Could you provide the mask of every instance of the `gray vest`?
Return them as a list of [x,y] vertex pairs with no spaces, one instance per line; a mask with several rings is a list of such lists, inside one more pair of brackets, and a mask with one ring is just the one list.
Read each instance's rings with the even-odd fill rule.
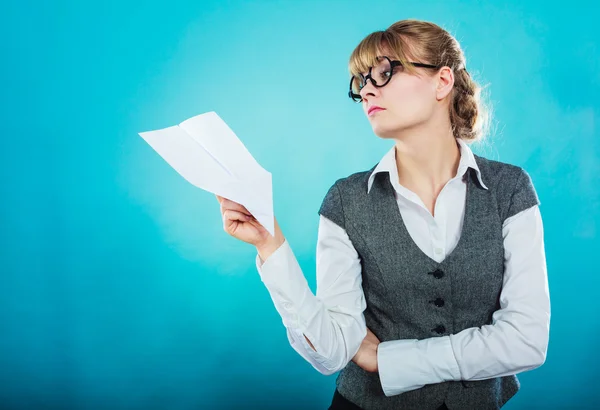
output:
[[[499,309],[499,297],[503,284],[504,258],[502,226],[505,219],[540,202],[528,174],[522,168],[474,155],[488,190],[480,186],[473,169],[469,168],[464,177],[467,183],[465,214],[460,239],[454,250],[440,263],[425,255],[411,238],[400,214],[388,173],[378,173],[368,194],[367,181],[374,168],[337,180],[329,190],[318,212],[345,229],[361,259],[363,288],[367,304],[365,312],[366,324],[381,341],[405,339],[422,339],[458,333],[463,330],[492,323],[492,314]],[[499,409],[519,390],[520,384],[516,375],[476,381],[452,381],[427,385],[422,388],[390,397],[384,396],[378,373],[366,372],[351,361],[337,376],[336,385],[341,394],[363,409],[436,409],[444,402],[452,410]]]

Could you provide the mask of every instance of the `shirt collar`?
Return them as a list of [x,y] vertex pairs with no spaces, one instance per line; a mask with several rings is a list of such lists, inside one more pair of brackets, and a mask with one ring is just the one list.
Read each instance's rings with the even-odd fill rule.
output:
[[[392,184],[399,183],[398,178],[395,156],[395,146],[393,146],[384,156],[377,165],[369,177],[368,182],[367,193],[369,193],[375,177],[377,173],[384,172],[388,172],[390,175],[390,180]],[[459,147],[461,156],[458,168],[457,175],[463,176],[469,167],[475,170],[480,184],[483,188],[487,190],[487,186],[483,182],[481,172],[477,164],[473,153],[467,143],[460,138],[456,138]]]

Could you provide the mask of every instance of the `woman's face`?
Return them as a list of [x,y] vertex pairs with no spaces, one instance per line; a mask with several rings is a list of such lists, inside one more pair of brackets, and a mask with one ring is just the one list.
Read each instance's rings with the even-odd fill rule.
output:
[[[396,66],[389,83],[382,87],[375,87],[369,79],[360,92],[363,99],[362,103],[363,109],[369,120],[375,134],[382,138],[389,138],[397,136],[406,130],[416,128],[425,123],[431,118],[437,108],[435,76],[431,76],[422,68],[417,68],[418,75],[411,74],[404,70],[402,66]],[[369,111],[375,106],[383,108],[380,110]],[[379,68],[373,67],[372,73]],[[362,74],[366,76],[367,72]]]

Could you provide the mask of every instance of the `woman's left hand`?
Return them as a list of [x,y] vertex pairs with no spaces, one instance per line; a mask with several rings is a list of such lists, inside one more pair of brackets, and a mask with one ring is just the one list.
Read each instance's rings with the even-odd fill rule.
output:
[[360,348],[352,360],[354,362],[360,367],[366,371],[371,372],[378,372],[377,356],[377,352],[378,346],[380,342],[379,340],[370,329],[367,328],[367,333],[361,344]]

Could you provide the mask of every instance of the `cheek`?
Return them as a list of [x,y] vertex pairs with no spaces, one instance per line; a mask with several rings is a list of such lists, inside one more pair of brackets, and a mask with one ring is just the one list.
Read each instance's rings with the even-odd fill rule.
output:
[[415,77],[406,77],[394,84],[394,87],[385,92],[389,91],[390,104],[395,114],[401,118],[408,119],[412,118],[416,120],[420,119],[423,115],[427,115],[430,108],[431,93],[431,89],[427,83]]

